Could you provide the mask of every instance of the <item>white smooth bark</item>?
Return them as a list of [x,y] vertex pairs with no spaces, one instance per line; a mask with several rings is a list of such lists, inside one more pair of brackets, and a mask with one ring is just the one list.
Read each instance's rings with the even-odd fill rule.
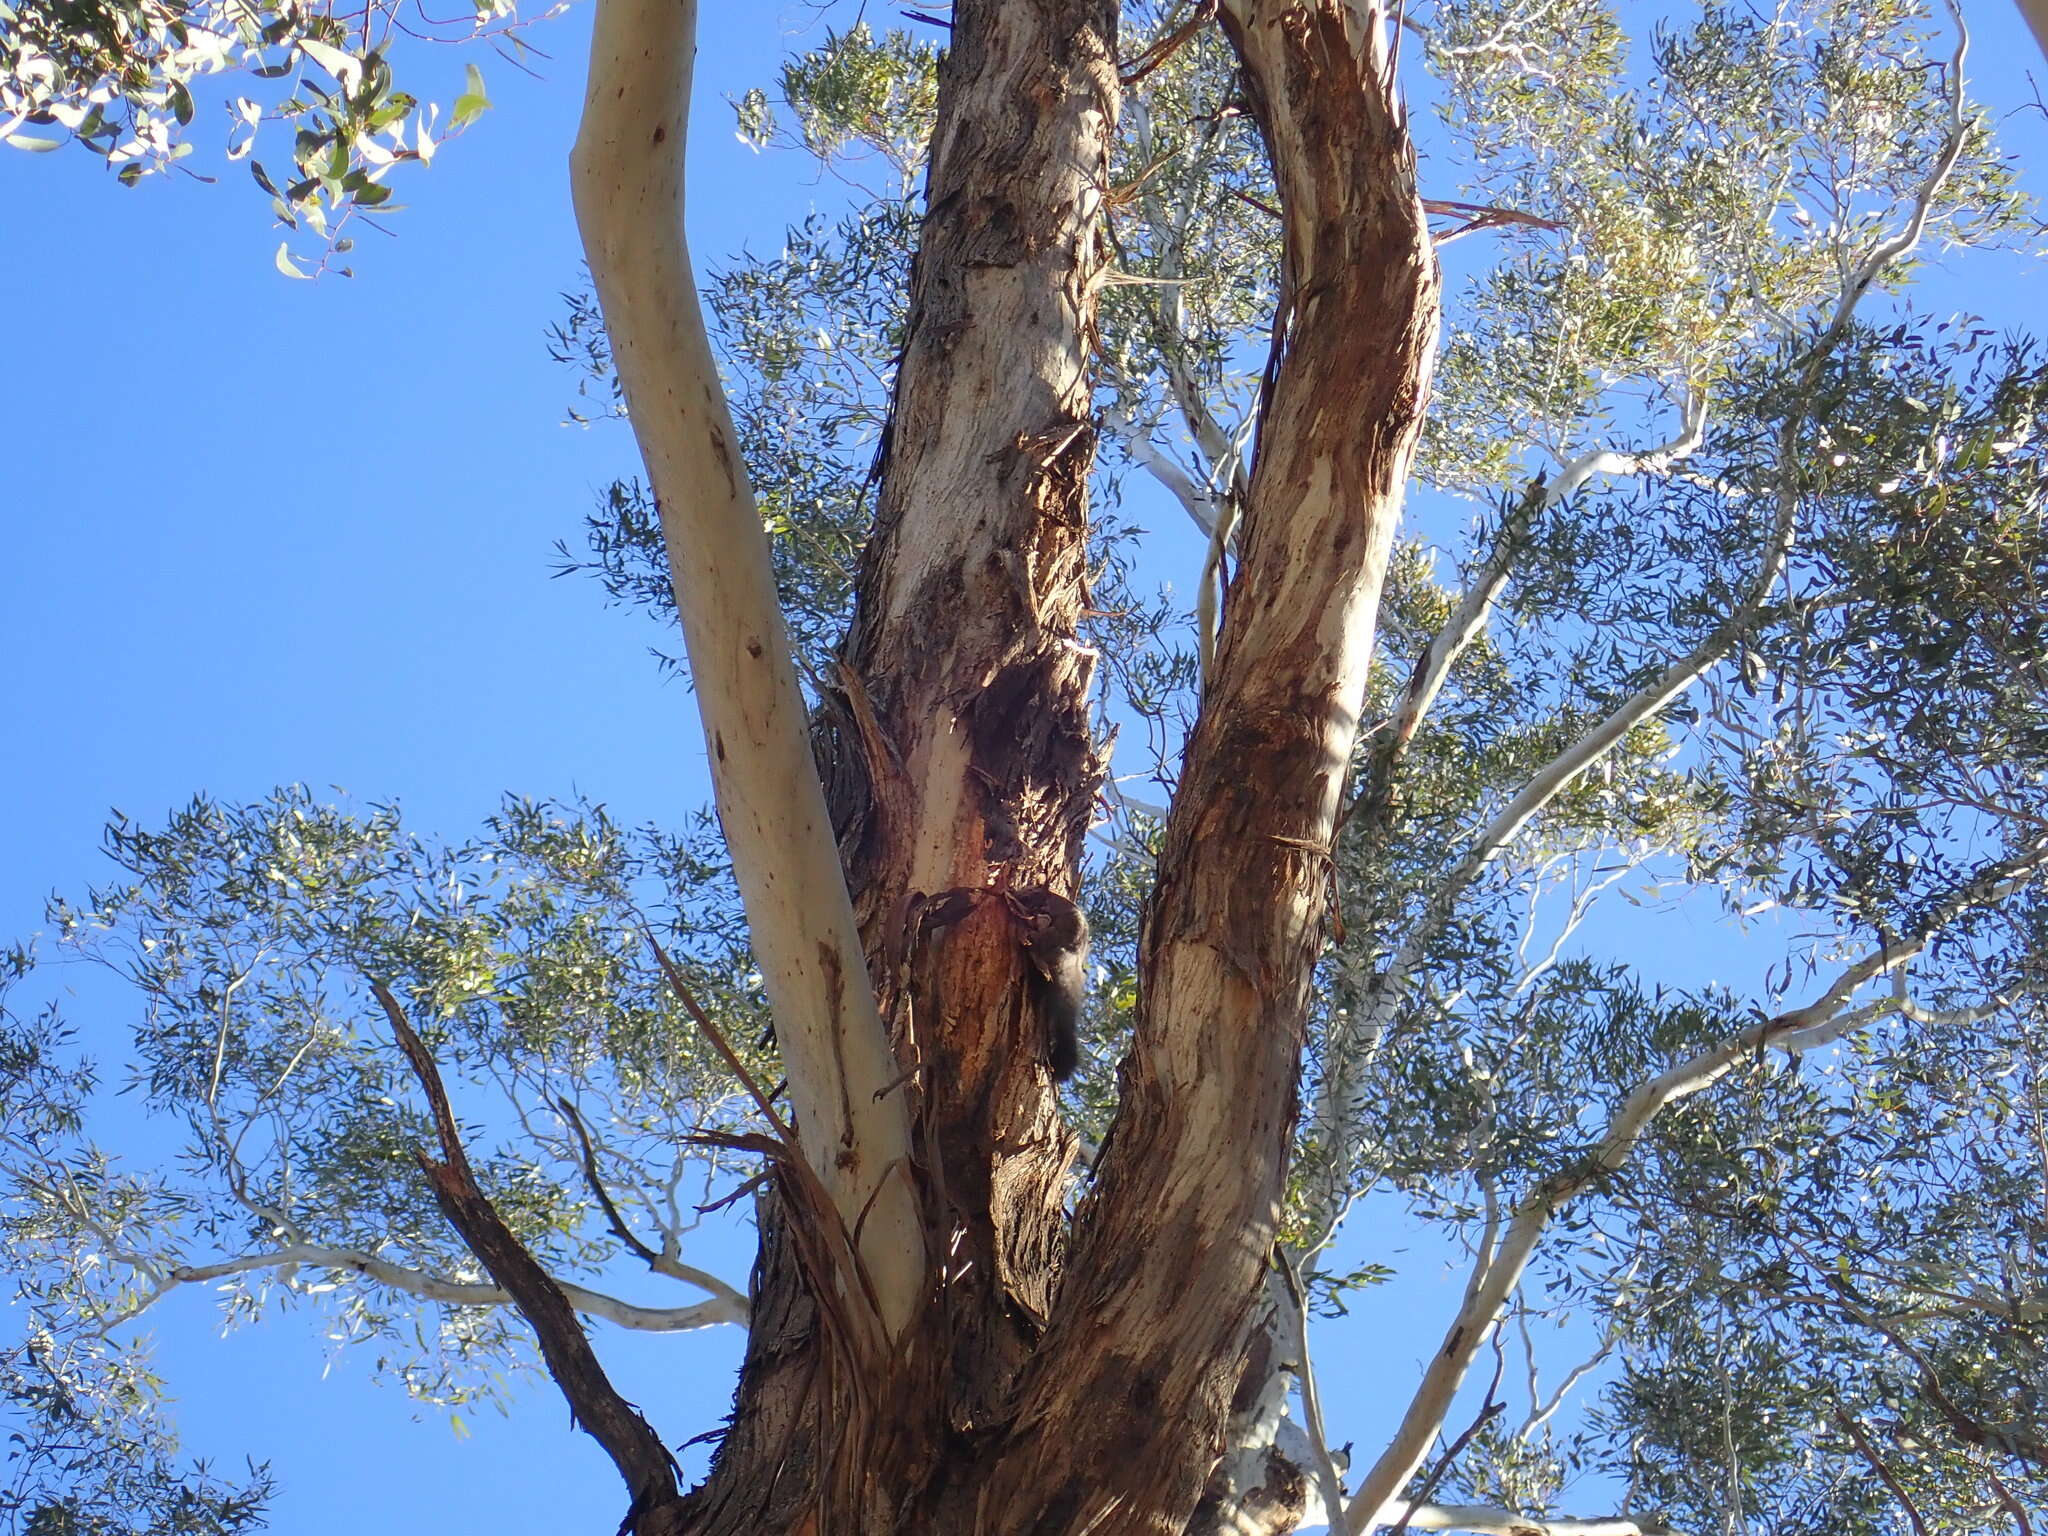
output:
[[923,1295],[924,1251],[909,1178],[908,1119],[901,1096],[887,1091],[897,1074],[878,1014],[807,734],[805,711],[774,584],[770,554],[701,315],[683,228],[684,153],[695,35],[695,0],[601,0],[596,17],[585,109],[571,164],[574,206],[632,422],[655,494],[709,753],[716,801],[775,1021],[804,1154],[856,1244],[886,1330],[898,1334]]
[[[197,1266],[179,1266],[164,1272],[165,1285],[201,1283],[264,1269],[302,1267],[354,1273],[406,1294],[452,1306],[510,1306],[510,1295],[494,1284],[456,1281],[392,1263],[359,1250],[300,1244]],[[640,1332],[676,1332],[729,1323],[747,1323],[746,1298],[724,1282],[702,1271],[691,1271],[691,1282],[713,1293],[708,1300],[683,1307],[659,1308],[632,1303],[563,1279],[554,1281],[576,1311]]]

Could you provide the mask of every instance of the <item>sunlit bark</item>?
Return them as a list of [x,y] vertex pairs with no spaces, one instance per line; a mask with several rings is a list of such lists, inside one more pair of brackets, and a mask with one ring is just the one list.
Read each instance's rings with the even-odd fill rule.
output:
[[[605,0],[597,14],[585,114],[572,160],[572,189],[591,273],[607,318],[616,366],[656,496],[706,739],[717,805],[777,1027],[804,1153],[857,1244],[877,1310],[891,1334],[906,1326],[924,1295],[925,1252],[909,1179],[910,1129],[902,1101],[885,1091],[896,1075],[874,1000],[808,745],[804,708],[776,594],[768,549],[702,320],[683,230],[683,165],[695,31],[695,1]],[[864,1303],[853,1277],[844,1277],[850,1305]]]

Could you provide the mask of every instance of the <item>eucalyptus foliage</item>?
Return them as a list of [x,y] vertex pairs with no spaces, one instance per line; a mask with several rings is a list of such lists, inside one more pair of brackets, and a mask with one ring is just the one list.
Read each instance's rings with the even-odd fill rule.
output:
[[[1607,1473],[1630,1509],[1691,1530],[1974,1532],[2013,1525],[2048,1498],[2048,633],[2046,359],[2034,339],[1928,310],[1883,249],[1906,228],[1949,257],[2024,234],[2029,210],[1959,79],[1951,19],[1903,0],[1685,12],[1631,37],[1632,16],[1600,0],[1449,0],[1411,13],[1429,195],[1458,275],[1412,520],[1389,577],[1378,664],[1332,873],[1339,900],[1312,1027],[1287,1231],[1319,1311],[1365,1328],[1384,1265],[1339,1263],[1339,1236],[1367,1210],[1420,1220],[1484,1258],[1513,1211],[1594,1156],[1634,1090],[1775,1019],[1798,1023],[1650,1122],[1632,1157],[1558,1211],[1514,1309],[1530,1399],[1466,1440],[1433,1493],[1545,1515],[1584,1473]],[[500,1209],[554,1272],[595,1288],[622,1262],[707,1290],[683,1259],[691,1207],[729,1184],[724,1134],[752,1125],[746,1091],[664,978],[652,941],[669,946],[755,1087],[777,1077],[735,901],[711,830],[624,832],[593,807],[510,802],[477,839],[450,846],[296,789],[249,808],[198,801],[163,828],[109,827],[119,881],[53,909],[54,947],[114,967],[148,1000],[129,1049],[135,1088],[188,1138],[175,1166],[136,1173],[88,1137],[97,1080],[51,1018],[7,1020],[4,1229],[32,1319],[28,1361],[101,1370],[100,1403],[141,1401],[121,1327],[160,1293],[225,1260],[232,1319],[302,1302],[425,1399],[464,1402],[525,1357],[504,1308],[433,1298],[483,1277],[436,1215],[409,1152],[429,1140],[373,987],[385,987],[437,1051]],[[1105,653],[1103,726],[1123,732],[1091,877],[1096,987],[1072,1116],[1089,1133],[1108,1124],[1158,821],[1214,624],[1228,622],[1231,548],[1280,285],[1273,183],[1227,47],[1211,29],[1153,51],[1184,17],[1127,5],[1127,98],[1105,233],[1116,256],[1096,338],[1104,480],[1090,640]],[[856,25],[734,105],[742,138],[842,169],[848,200],[717,273],[707,295],[802,666],[827,675],[871,509],[935,95],[933,46]],[[589,521],[588,567],[613,599],[672,616],[650,497],[622,479]],[[1647,957],[1680,906],[1745,936],[1750,980],[1708,985]],[[595,306],[574,296],[553,347],[583,374],[582,419],[619,414]],[[96,90],[79,63],[37,112]],[[106,1421],[151,1455],[158,1432]]]
[[[435,18],[420,5],[372,0],[359,8],[227,0],[8,0],[0,5],[0,140],[18,149],[45,153],[72,144],[102,158],[124,186],[182,165],[200,145],[194,129],[201,115],[216,116],[226,161],[245,161],[280,225],[299,234],[322,270],[354,245],[342,229],[358,212],[396,209],[391,174],[403,164],[429,164],[442,141],[460,133],[490,107],[482,72],[468,63],[465,85],[446,110],[397,86],[397,69],[416,70],[420,43],[491,40],[519,48],[522,23],[511,0],[483,0],[459,19]],[[276,264],[288,277],[312,276],[288,239],[277,248]],[[269,167],[257,155],[260,139],[272,144]]]

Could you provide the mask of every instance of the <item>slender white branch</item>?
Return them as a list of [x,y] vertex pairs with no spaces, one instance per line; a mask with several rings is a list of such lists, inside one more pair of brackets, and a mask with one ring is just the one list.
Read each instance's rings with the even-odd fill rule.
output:
[[[1542,958],[1525,968],[1509,995],[1510,1000],[1520,999],[1556,966],[1566,946],[1582,925],[1597,900],[1608,890],[1639,868],[1651,856],[1655,846],[1645,842],[1618,863],[1606,869],[1599,879],[1587,882],[1574,892],[1564,919]],[[1533,932],[1534,914],[1532,909],[1531,922]]]
[[1388,965],[1382,990],[1399,995],[1410,973],[1469,887],[1523,829],[1562,792],[1616,749],[1632,729],[1657,714],[1730,653],[1763,611],[1789,557],[1793,543],[1799,499],[1791,483],[1781,488],[1778,510],[1762,558],[1741,599],[1709,635],[1538,771],[1483,829],[1461,860],[1439,884],[1423,913]]
[[1545,486],[1541,497],[1544,510],[1552,509],[1596,476],[1621,477],[1668,474],[1675,465],[1694,454],[1704,442],[1707,401],[1703,390],[1691,389],[1685,399],[1680,432],[1673,438],[1653,449],[1632,452],[1609,449],[1592,450],[1564,464],[1556,477]]
[[1307,1440],[1320,1499],[1331,1520],[1345,1506],[1343,1481],[1330,1450],[1320,1396],[1310,1352],[1308,1333],[1308,1298],[1299,1269],[1284,1247],[1276,1248],[1276,1259],[1285,1275],[1287,1296],[1285,1303],[1297,1357],[1299,1385]]
[[1654,449],[1631,452],[1609,449],[1594,450],[1564,464],[1555,478],[1543,484],[1532,484],[1505,517],[1486,556],[1463,593],[1456,609],[1425,652],[1392,723],[1393,739],[1405,746],[1438,696],[1453,665],[1485,627],[1521,549],[1521,542],[1535,516],[1556,506],[1595,476],[1664,475],[1704,443],[1706,395],[1696,390],[1687,396],[1681,432]]
[[1196,621],[1200,680],[1205,688],[1213,672],[1220,614],[1224,555],[1234,533],[1239,500],[1234,496],[1225,498],[1211,534],[1198,586]]
[[1439,695],[1453,666],[1485,627],[1521,548],[1521,541],[1544,498],[1533,486],[1508,510],[1487,554],[1461,596],[1458,606],[1427,647],[1389,726],[1394,750],[1404,750]]
[[1959,37],[1949,69],[1949,131],[1935,165],[1917,192],[1909,216],[1896,234],[1877,244],[1853,270],[1838,301],[1836,311],[1818,346],[1823,355],[1846,332],[1862,299],[1872,285],[1894,261],[1912,252],[1920,241],[1936,197],[1953,172],[1967,140],[1965,69],[1970,46],[1969,30],[1956,0],[1943,0]]
[[774,584],[770,552],[705,330],[683,229],[684,151],[695,43],[696,0],[601,0],[595,22],[584,114],[570,165],[575,211],[629,412],[654,490],[709,752],[715,796],[777,1029],[805,1154],[857,1246],[887,1331],[899,1333],[923,1298],[925,1253],[907,1172],[911,1147],[903,1095],[887,1092],[898,1076],[876,1006],[808,738],[805,710]]
[[1539,1428],[1557,1413],[1580,1383],[1606,1360],[1620,1341],[1620,1326],[1617,1321],[1606,1331],[1601,1344],[1595,1353],[1572,1368],[1548,1398],[1539,1405],[1533,1401],[1536,1383],[1533,1358],[1531,1368],[1532,1413],[1516,1433],[1516,1439],[1525,1441]]
[[[163,1266],[153,1300],[178,1285],[198,1284],[264,1270],[295,1266],[352,1273],[420,1299],[456,1306],[493,1307],[511,1305],[510,1295],[493,1284],[455,1281],[390,1262],[360,1250],[296,1243],[279,1249],[241,1255],[206,1264]],[[690,1270],[689,1282],[711,1293],[707,1300],[686,1306],[665,1308],[641,1306],[563,1279],[556,1282],[576,1311],[640,1332],[680,1332],[727,1323],[745,1325],[748,1315],[746,1298],[728,1284],[705,1272]]]
[[[1165,211],[1154,184],[1148,183],[1140,193],[1149,224],[1170,234],[1160,244],[1158,263],[1162,279],[1158,316],[1162,331],[1161,348],[1169,391],[1188,428],[1197,449],[1210,465],[1210,487],[1222,486],[1229,497],[1242,501],[1249,484],[1241,451],[1243,440],[1225,432],[1210,409],[1188,364],[1185,340],[1185,300],[1179,283],[1187,227],[1197,203],[1192,191],[1170,215]],[[1155,153],[1149,104],[1139,97],[1125,104],[1125,112],[1148,159]],[[1206,126],[1195,149],[1196,157],[1206,153],[1214,137],[1223,130],[1220,117]]]
[[1213,536],[1219,520],[1220,498],[1198,484],[1185,468],[1151,438],[1155,424],[1141,420],[1127,408],[1113,402],[1102,409],[1102,428],[1123,446],[1127,454],[1172,495],[1206,538]]

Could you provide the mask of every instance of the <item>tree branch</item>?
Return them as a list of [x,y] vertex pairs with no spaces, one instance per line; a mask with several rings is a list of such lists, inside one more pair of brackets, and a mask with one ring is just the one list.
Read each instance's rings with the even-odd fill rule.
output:
[[843,1224],[855,1234],[888,1333],[899,1334],[924,1296],[925,1254],[912,1191],[896,1171],[909,1165],[909,1128],[902,1096],[883,1092],[898,1075],[872,991],[808,736],[806,714],[775,589],[770,553],[708,341],[683,233],[683,159],[695,42],[695,0],[602,0],[596,19],[584,113],[571,163],[573,201],[622,388],[654,491],[709,752],[716,802],[770,1003],[807,1154]]
[[[1959,12],[1948,2],[1960,36],[1951,67],[1950,129],[1900,231],[1874,247],[1849,275],[1829,323],[1809,347],[1799,366],[1801,408],[1787,416],[1778,436],[1779,502],[1762,558],[1740,600],[1707,637],[1537,772],[1486,826],[1434,892],[1421,917],[1396,950],[1375,988],[1374,1009],[1383,1012],[1398,1005],[1409,975],[1450,918],[1464,892],[1537,814],[1618,746],[1635,726],[1653,717],[1727,656],[1762,614],[1791,554],[1800,495],[1799,439],[1809,417],[1820,372],[1852,322],[1857,305],[1881,272],[1917,247],[1933,202],[1955,168],[1966,139],[1962,70],[1970,42]],[[1672,442],[1644,456],[1599,450],[1570,462],[1545,494],[1553,501],[1575,490],[1595,473],[1659,471],[1694,448],[1704,425],[1704,397],[1696,394],[1689,403],[1685,428]]]
[[1467,1532],[1477,1536],[1679,1536],[1661,1521],[1621,1516],[1586,1518],[1562,1517],[1543,1519],[1496,1506],[1423,1504],[1414,1508],[1408,1528],[1415,1531]]
[[1206,538],[1213,537],[1220,519],[1222,499],[1211,491],[1199,487],[1183,466],[1150,439],[1154,423],[1142,422],[1126,408],[1113,401],[1103,408],[1103,427],[1121,443],[1130,456],[1173,496]]
[[654,1272],[698,1286],[717,1295],[723,1295],[745,1307],[745,1298],[708,1272],[681,1262],[676,1253],[677,1239],[673,1233],[666,1234],[663,1251],[652,1248],[632,1232],[604,1184],[598,1168],[595,1144],[576,1106],[565,1096],[558,1096],[556,1105],[577,1136],[587,1185],[606,1217],[608,1229]]
[[1901,942],[1884,946],[1848,965],[1813,1003],[1769,1017],[1635,1087],[1613,1113],[1596,1148],[1578,1163],[1540,1182],[1520,1203],[1494,1256],[1475,1273],[1476,1281],[1440,1349],[1429,1364],[1397,1432],[1361,1486],[1351,1508],[1357,1511],[1381,1511],[1416,1472],[1480,1349],[1496,1327],[1551,1218],[1578,1193],[1622,1168],[1656,1116],[1670,1104],[1704,1091],[1741,1063],[1767,1050],[1802,1051],[1834,1041],[1897,1010],[1897,998],[1853,1009],[1846,1006],[1861,987],[1919,955],[1938,930],[1965,910],[1998,900],[2048,862],[2048,841],[2040,848],[1982,871],[1935,908],[1918,931]]
[[1927,1527],[1915,1504],[1852,1416],[1838,1408],[1833,1417],[1849,1436],[1859,1453],[1891,1493],[1904,1512],[1915,1536],[1927,1536]]
[[410,1026],[393,995],[381,982],[371,986],[428,1100],[442,1151],[438,1162],[420,1148],[414,1153],[446,1218],[512,1299],[535,1333],[548,1371],[570,1406],[574,1419],[607,1453],[627,1486],[635,1513],[673,1502],[679,1493],[676,1464],[658,1435],[614,1388],[595,1355],[566,1295],[511,1230],[478,1186],[462,1145],[461,1135],[431,1053]]
[[1416,1512],[1469,1444],[1506,1406],[1495,1397],[1501,1379],[1504,1356],[1497,1359],[1496,1371],[1481,1410],[1445,1451],[1393,1526],[1389,1536],[1402,1536],[1410,1529]]
[[1333,1522],[1344,1507],[1344,1484],[1331,1453],[1309,1346],[1307,1295],[1298,1269],[1283,1244],[1276,1244],[1273,1258],[1285,1281],[1291,1312],[1293,1342],[1298,1356],[1300,1389],[1306,1433],[1323,1506]]

